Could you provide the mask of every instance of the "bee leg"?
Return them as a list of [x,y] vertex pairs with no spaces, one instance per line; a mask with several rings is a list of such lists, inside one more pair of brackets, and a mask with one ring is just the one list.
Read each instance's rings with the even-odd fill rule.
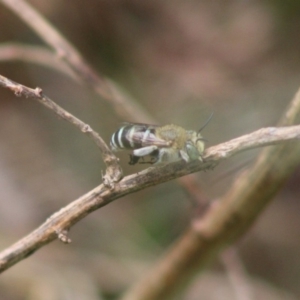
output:
[[[158,147],[154,145],[155,146],[149,146],[137,149],[136,149],[132,152],[134,153],[129,155],[130,157],[129,165],[135,165],[136,163],[147,164],[147,163],[151,164],[155,163],[158,159]],[[151,156],[151,160],[149,161],[144,161],[144,156],[146,156],[149,155]],[[143,159],[143,162],[139,162],[140,157],[141,158]],[[156,161],[153,161],[154,160]]]
[[133,155],[136,156],[140,157],[145,156],[150,154],[156,150],[158,149],[158,147],[154,145],[155,146],[147,146],[142,148],[136,149],[133,151]]
[[185,151],[181,150],[179,151],[180,153],[180,155],[183,160],[187,162],[189,162],[190,159],[188,155]]
[[134,165],[139,162],[140,157],[130,154],[129,155],[130,159],[128,164],[130,165]]
[[144,160],[144,157],[141,157],[142,160],[143,161],[138,163],[143,164],[155,164],[158,160],[158,150],[155,150],[154,152],[149,155],[149,160],[147,161]]
[[145,161],[144,158],[145,157],[141,157],[143,161],[138,163],[143,164],[151,164],[151,165],[155,164],[158,160],[159,151],[158,150],[154,150],[153,152],[149,154],[150,158],[150,160],[149,161]]
[[153,164],[153,162],[151,161],[141,161],[143,162],[139,162],[139,164]]
[[159,159],[159,150],[157,150],[153,151],[149,156],[150,156],[150,161],[146,163],[152,164],[155,164]]
[[147,163],[151,164],[151,161],[145,161],[145,157],[144,157],[139,158],[143,161],[141,162],[140,160],[139,164],[149,164]]

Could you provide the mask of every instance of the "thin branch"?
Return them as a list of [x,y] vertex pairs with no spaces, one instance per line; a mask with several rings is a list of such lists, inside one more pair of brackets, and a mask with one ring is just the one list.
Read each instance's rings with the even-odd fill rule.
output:
[[67,64],[62,61],[51,51],[45,47],[38,46],[34,46],[18,43],[0,43],[0,61],[19,61],[36,64],[37,65],[46,67],[57,71],[66,75],[70,77],[74,80],[78,81],[78,77],[76,77],[74,73]]
[[[180,162],[169,164],[163,167],[151,167],[141,172],[123,178],[120,182],[116,183],[113,190],[107,188],[102,184],[60,210],[49,218],[45,223],[28,235],[7,249],[0,253],[0,271],[4,271],[19,261],[27,257],[43,246],[54,240],[59,235],[66,239],[66,243],[71,241],[64,234],[76,223],[90,213],[99,208],[106,205],[111,202],[126,195],[185,175],[214,167],[223,160],[233,155],[255,147],[255,141],[253,135],[256,139],[256,146],[260,147],[276,143],[284,143],[289,140],[296,140],[300,139],[300,126],[295,126],[279,128],[265,128],[244,136],[222,144],[210,148],[206,150],[204,163],[194,161],[188,164],[184,162]],[[210,230],[208,227],[206,232],[201,233],[205,236],[209,234]]]
[[[297,133],[292,129],[299,126],[293,126],[291,127],[282,128],[274,127],[262,128],[252,133],[233,139],[226,143],[222,144],[222,148],[220,145],[214,147],[210,147],[209,156],[213,156],[216,160],[228,158],[234,155],[238,152],[244,151],[259,147],[264,146],[274,145],[284,140],[296,139]],[[207,159],[206,154],[203,159]]]
[[152,117],[141,107],[139,103],[128,97],[126,97],[124,92],[117,85],[117,84],[100,75],[95,71],[88,64],[74,46],[70,43],[43,17],[29,4],[23,0],[0,0],[4,5],[12,11],[39,35],[42,40],[55,50],[59,58],[66,62],[79,78],[81,78],[84,83],[92,87],[95,92],[113,105],[117,114],[121,116],[124,120],[139,121],[150,123],[155,123]]
[[60,117],[73,125],[83,133],[88,135],[95,143],[99,148],[102,154],[103,159],[107,167],[106,169],[106,173],[103,177],[105,186],[113,186],[113,183],[119,181],[122,176],[122,170],[119,164],[119,160],[112,152],[100,135],[91,128],[91,126],[83,122],[65,110],[50,99],[50,98],[43,94],[42,90],[40,88],[32,89],[20,84],[13,81],[1,75],[0,76],[0,86],[7,88],[14,92],[15,96],[23,96],[23,97],[35,99],[53,112]]

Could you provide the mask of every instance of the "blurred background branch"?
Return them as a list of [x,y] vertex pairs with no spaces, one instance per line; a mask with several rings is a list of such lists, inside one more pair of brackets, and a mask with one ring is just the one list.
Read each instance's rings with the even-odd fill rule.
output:
[[51,51],[45,47],[36,46],[32,46],[24,44],[18,43],[2,43],[0,46],[0,62],[18,61],[35,64],[39,66],[43,66],[47,68],[52,69],[65,74],[71,77],[75,80],[78,79],[69,67]]
[[42,40],[55,50],[59,58],[66,62],[73,71],[82,79],[84,83],[91,86],[103,99],[108,101],[115,106],[115,111],[119,113],[123,118],[132,119],[135,115],[137,120],[142,120],[151,123],[152,118],[135,102],[131,99],[126,98],[124,94],[120,91],[116,85],[102,76],[91,68],[77,50],[49,23],[29,4],[25,1],[21,0],[0,0],[28,25],[39,35]]

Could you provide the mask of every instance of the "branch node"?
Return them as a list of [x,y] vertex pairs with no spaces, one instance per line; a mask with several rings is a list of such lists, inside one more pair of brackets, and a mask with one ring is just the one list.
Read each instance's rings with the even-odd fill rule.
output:
[[43,92],[41,88],[37,87],[36,87],[34,91],[36,96],[38,97],[42,97],[42,92]]
[[18,97],[22,96],[23,91],[23,87],[19,85],[15,85],[17,86],[12,86],[12,89],[15,95]]
[[91,127],[89,126],[91,125],[85,124],[81,130],[83,133],[92,132],[93,131]]
[[105,186],[111,190],[113,190],[115,186],[115,183],[119,182],[123,177],[123,173],[121,168],[117,165],[112,166],[112,165],[107,167],[106,172],[104,175],[102,170],[101,172],[102,176],[102,180],[104,185]]
[[72,241],[68,236],[68,234],[69,230],[65,229],[61,230],[56,230],[56,234],[57,234],[59,240],[64,243],[66,244],[70,244]]

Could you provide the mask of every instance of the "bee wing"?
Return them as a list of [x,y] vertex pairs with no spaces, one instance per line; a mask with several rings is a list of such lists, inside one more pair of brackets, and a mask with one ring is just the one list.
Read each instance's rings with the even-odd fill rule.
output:
[[144,129],[151,127],[154,128],[160,127],[160,125],[150,124],[143,123],[129,122],[125,122],[127,121],[121,123],[124,125],[133,125],[137,127],[140,127]]
[[156,125],[153,125],[137,123],[129,123],[127,124],[134,125],[135,129],[134,131],[128,131],[127,136],[128,134],[127,138],[137,144],[141,144],[141,147],[150,146],[166,147],[170,146],[170,142],[159,138],[155,135],[155,129],[160,126]]
[[149,146],[166,147],[170,147],[171,143],[171,141],[167,141],[159,138],[154,135],[156,134],[151,133],[146,136],[144,135],[141,141],[143,146]]
[[165,147],[169,147],[171,143],[170,141],[166,141],[157,137],[153,131],[152,133],[150,129],[148,129],[144,132],[134,132],[131,137],[132,140],[137,144],[141,144],[142,147],[149,146]]

